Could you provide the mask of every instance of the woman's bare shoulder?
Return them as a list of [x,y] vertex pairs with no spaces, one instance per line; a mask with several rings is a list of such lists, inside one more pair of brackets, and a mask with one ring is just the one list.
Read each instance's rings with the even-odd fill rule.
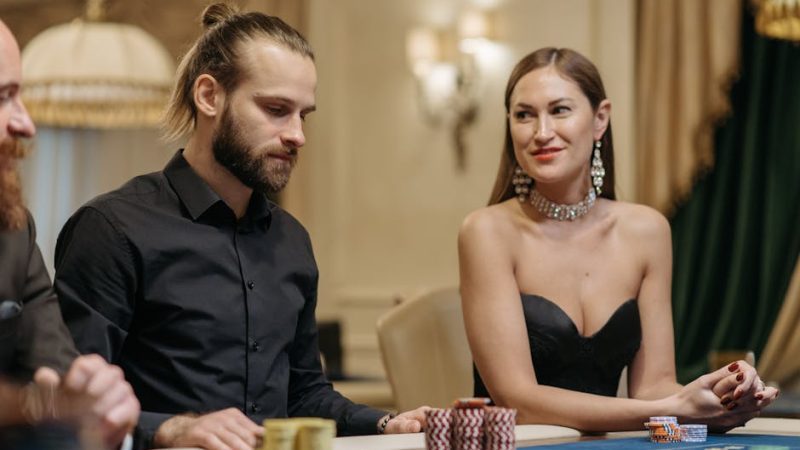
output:
[[515,230],[514,224],[516,213],[514,204],[510,201],[506,201],[501,203],[481,208],[472,212],[466,216],[461,225],[459,232],[459,238],[480,238],[501,237]]
[[641,204],[619,201],[610,202],[612,209],[612,214],[615,216],[616,222],[625,233],[633,238],[646,239],[662,238],[670,236],[670,226],[668,221],[665,216],[654,208]]

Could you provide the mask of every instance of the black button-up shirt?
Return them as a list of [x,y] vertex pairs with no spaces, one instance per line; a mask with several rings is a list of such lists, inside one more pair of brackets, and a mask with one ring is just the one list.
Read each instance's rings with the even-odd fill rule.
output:
[[354,404],[334,391],[321,370],[315,313],[318,272],[307,233],[297,220],[260,194],[254,193],[244,217],[237,221],[234,212],[193,170],[179,151],[162,172],[136,177],[117,190],[94,199],[77,211],[62,229],[56,248],[56,286],[64,318],[81,353],[98,353],[122,367],[143,407],[138,432],[146,447],[158,426],[171,415],[188,412],[205,413],[235,406],[258,423],[266,417],[316,416],[336,419],[339,434],[374,434],[377,421],[384,412]]

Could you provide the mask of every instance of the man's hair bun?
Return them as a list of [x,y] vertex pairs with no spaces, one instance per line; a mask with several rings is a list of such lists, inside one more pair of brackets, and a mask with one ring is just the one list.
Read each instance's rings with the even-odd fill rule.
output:
[[205,29],[209,29],[229,19],[238,13],[238,8],[228,3],[215,3],[207,6],[202,15],[202,24]]

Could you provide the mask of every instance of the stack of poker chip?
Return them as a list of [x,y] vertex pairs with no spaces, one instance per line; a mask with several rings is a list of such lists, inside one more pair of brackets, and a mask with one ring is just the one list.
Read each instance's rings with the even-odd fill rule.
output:
[[426,418],[425,441],[427,450],[452,450],[451,442],[452,420],[452,415],[453,411],[450,409],[441,409],[433,408],[426,411]]
[[262,450],[331,450],[333,446],[333,440],[336,430],[336,425],[333,420],[314,418],[289,418],[285,419],[266,419],[263,423],[265,430]]
[[463,398],[455,401],[452,409],[431,409],[426,412],[427,426],[425,432],[426,450],[513,450],[515,446],[515,428],[516,410],[497,407],[489,407],[490,400],[483,398]]
[[483,450],[483,442],[484,432],[483,428],[484,422],[485,412],[483,407],[457,407],[453,410],[453,444],[452,446],[453,450]]
[[485,442],[485,450],[515,450],[515,428],[516,410],[512,409],[496,407],[487,407],[485,410],[484,422]]
[[687,424],[685,425],[680,425],[682,441],[685,442],[706,442],[707,436],[707,425],[703,424]]
[[645,425],[649,431],[650,442],[665,443],[681,442],[681,431],[676,417],[670,416],[659,416],[657,417],[650,417],[650,419]]
[[263,422],[264,429],[263,450],[295,450],[295,444],[298,431],[294,420],[289,419],[268,419]]

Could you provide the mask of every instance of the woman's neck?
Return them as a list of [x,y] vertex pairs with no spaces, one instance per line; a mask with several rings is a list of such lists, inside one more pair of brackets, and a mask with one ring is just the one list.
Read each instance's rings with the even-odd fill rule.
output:
[[592,187],[588,175],[585,177],[580,177],[560,182],[550,183],[535,182],[534,189],[551,202],[568,205],[575,204],[585,199],[589,191]]

